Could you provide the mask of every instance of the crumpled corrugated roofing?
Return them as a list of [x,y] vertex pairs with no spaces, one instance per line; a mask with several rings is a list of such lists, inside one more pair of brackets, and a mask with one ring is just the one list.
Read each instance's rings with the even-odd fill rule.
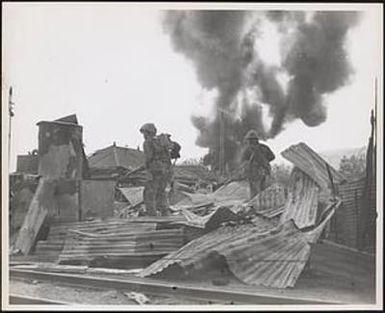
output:
[[288,196],[284,210],[281,216],[281,222],[283,223],[291,219],[293,219],[297,227],[301,228],[311,226],[315,224],[317,216],[319,186],[309,176],[299,169],[295,167],[292,171],[289,184]]
[[280,185],[275,183],[270,186],[257,195],[247,203],[254,208],[257,213],[267,217],[273,217],[278,215],[282,213],[284,209],[284,205],[286,200],[284,187]]
[[320,235],[325,225],[334,213],[335,203],[328,210],[321,222],[314,228],[305,232],[300,231],[291,220],[269,230],[264,231],[254,225],[243,225],[234,227],[228,226],[220,228],[190,242],[178,250],[155,262],[141,272],[138,276],[145,277],[158,273],[175,263],[183,268],[200,268],[205,260],[213,256],[213,252],[225,258],[232,273],[246,284],[280,288],[290,287],[294,286],[310,255],[310,244],[316,241]]
[[197,205],[207,203],[214,203],[217,205],[229,205],[242,203],[249,199],[249,186],[247,181],[235,181],[218,188],[214,193],[204,194],[199,193],[191,194],[193,193],[181,192],[188,197],[177,204],[178,205]]
[[123,188],[119,188],[119,189],[123,195],[129,202],[132,205],[130,206],[135,206],[143,202],[143,193],[144,187],[142,186],[138,186],[140,187],[133,187]]
[[186,209],[182,209],[182,213],[186,218],[186,222],[180,222],[180,224],[184,224],[192,227],[203,228],[201,229],[208,228],[214,228],[219,226],[222,222],[238,220],[239,219],[236,213],[235,213],[230,209],[226,207],[216,207],[211,213],[204,216],[200,216]]
[[[326,189],[330,185],[330,181],[327,170],[326,165],[327,162],[322,158],[314,151],[304,143],[303,142],[291,146],[282,152],[281,151],[282,156],[291,162],[300,169],[308,175],[322,188]],[[344,176],[337,171],[329,164],[330,169],[333,179],[334,184],[336,184],[346,180]]]

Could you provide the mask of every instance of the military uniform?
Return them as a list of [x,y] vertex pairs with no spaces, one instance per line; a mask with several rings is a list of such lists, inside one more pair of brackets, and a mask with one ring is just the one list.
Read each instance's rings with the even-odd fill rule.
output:
[[[250,190],[250,197],[252,198],[262,191],[266,188],[266,179],[270,174],[271,168],[269,162],[276,158],[270,148],[265,145],[259,143],[258,138],[255,131],[251,131],[246,135],[245,139],[250,141],[248,145],[243,149],[241,159],[244,164],[244,171],[245,175],[249,182]],[[255,142],[251,141],[256,138]]]
[[148,215],[155,216],[157,215],[157,210],[159,210],[162,215],[168,215],[168,205],[166,191],[167,184],[170,180],[171,176],[171,161],[169,151],[165,147],[160,144],[159,139],[155,137],[156,131],[152,135],[147,137],[144,142],[143,147],[145,157],[146,179],[143,196],[146,209]]

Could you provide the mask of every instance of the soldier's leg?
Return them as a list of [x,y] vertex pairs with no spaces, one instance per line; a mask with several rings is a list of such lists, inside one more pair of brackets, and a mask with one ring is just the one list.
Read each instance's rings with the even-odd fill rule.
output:
[[166,176],[163,175],[159,177],[159,180],[157,186],[157,191],[156,198],[157,208],[160,212],[162,216],[167,216],[168,214],[168,203],[166,193],[166,189],[168,181]]
[[156,195],[155,183],[153,177],[150,178],[152,179],[147,179],[145,183],[145,187],[143,193],[143,199],[145,204],[146,210],[146,214],[150,216],[156,216],[156,209],[155,205]]
[[254,178],[250,178],[249,181],[250,195],[250,199],[254,198],[258,192],[257,187],[257,186],[256,182]]

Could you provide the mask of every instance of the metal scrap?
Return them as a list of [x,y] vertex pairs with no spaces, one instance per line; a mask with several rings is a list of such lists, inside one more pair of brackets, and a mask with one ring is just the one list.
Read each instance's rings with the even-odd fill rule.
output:
[[[292,145],[281,153],[283,157],[290,161],[314,180],[320,187],[324,189],[329,189],[330,181],[327,169],[325,164],[327,164],[325,160],[323,159],[314,151],[308,146],[302,142],[296,145]],[[329,165],[332,176],[335,183],[340,183],[346,180],[344,176],[337,171],[330,165]]]
[[186,268],[201,268],[204,262],[215,253],[225,258],[232,273],[246,284],[282,288],[294,286],[310,255],[310,244],[317,240],[322,230],[333,214],[336,204],[334,203],[330,207],[324,219],[313,229],[303,232],[296,227],[292,220],[266,231],[261,231],[254,225],[244,225],[235,227],[225,226],[192,241],[185,246],[152,264],[140,273],[139,277],[146,277],[161,272],[173,264]]
[[294,168],[291,175],[288,196],[284,210],[281,216],[281,222],[283,223],[291,219],[292,219],[299,228],[311,226],[315,224],[317,216],[318,201],[319,187],[310,177],[298,168]]

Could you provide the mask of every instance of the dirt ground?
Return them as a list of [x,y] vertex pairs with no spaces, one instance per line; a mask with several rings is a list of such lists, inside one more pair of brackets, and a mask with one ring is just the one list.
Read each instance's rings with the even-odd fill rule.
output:
[[[14,293],[20,295],[24,295],[28,297],[40,297],[46,299],[75,304],[98,305],[139,305],[139,303],[129,298],[125,293],[129,293],[130,289],[125,292],[114,290],[101,290],[89,288],[77,287],[61,286],[50,283],[43,282],[35,280],[34,281],[28,280],[11,280],[9,286],[9,293]],[[145,295],[150,301],[146,304],[157,305],[190,305],[209,304],[203,301],[171,297],[164,297],[149,295]]]
[[[277,289],[252,286],[248,286],[242,283],[234,277],[221,274],[223,279],[227,277],[227,284],[219,287],[219,288],[232,291],[236,290],[251,293],[256,293],[275,296],[294,297],[302,298],[346,304],[375,304],[375,290],[362,286],[352,285],[337,278],[328,277],[311,274],[302,275],[295,288]],[[111,290],[102,290],[94,288],[89,288],[66,286],[40,281],[25,279],[27,280],[14,280],[10,282],[10,293],[14,293],[31,297],[41,297],[47,299],[79,304],[96,305],[138,305],[139,303],[127,296],[132,290],[123,291]],[[198,274],[192,277],[180,279],[159,277],[152,280],[178,284],[180,283],[194,287],[198,286],[210,288],[218,288],[213,282],[216,275],[205,275],[201,278]],[[211,304],[208,301],[183,298],[172,296],[168,297],[149,295],[147,293],[148,304],[157,305],[194,305]],[[131,275],[120,275],[119,279],[129,278],[131,280],[135,278]],[[210,302],[213,304],[231,304],[229,303]],[[95,275],[101,277],[116,275]]]

